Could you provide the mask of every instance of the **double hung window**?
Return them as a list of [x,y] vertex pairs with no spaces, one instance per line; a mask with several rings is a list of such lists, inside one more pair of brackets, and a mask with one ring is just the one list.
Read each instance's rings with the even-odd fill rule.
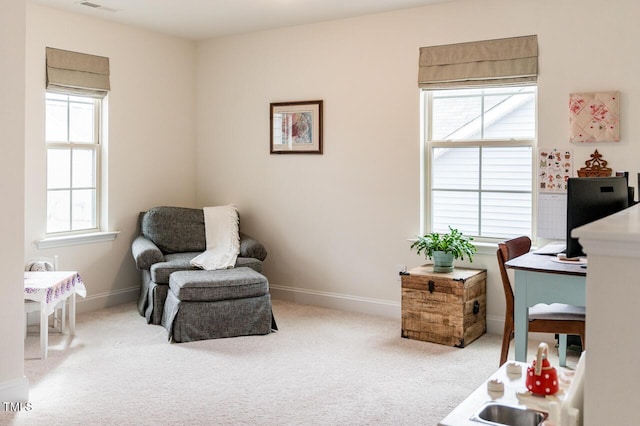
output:
[[100,136],[102,99],[92,97],[46,92],[46,126],[47,166],[47,219],[46,230],[48,234],[70,233],[98,231],[100,222],[100,168],[101,146]]
[[423,90],[423,133],[425,137],[424,186],[424,211],[426,227],[431,231],[446,232],[450,226],[479,239],[493,240],[522,235],[532,235],[532,200],[533,152],[536,136],[536,85],[518,86],[486,87],[440,90]]

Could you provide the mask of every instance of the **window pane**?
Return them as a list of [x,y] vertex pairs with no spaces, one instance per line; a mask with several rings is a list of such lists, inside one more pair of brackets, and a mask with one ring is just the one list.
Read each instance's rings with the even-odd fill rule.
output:
[[67,103],[50,99],[48,94],[46,104],[46,128],[45,132],[46,141],[51,142],[68,142],[67,131]]
[[482,235],[486,237],[491,237],[503,239],[518,235],[532,236],[531,227],[532,213],[531,194],[511,193],[483,193],[481,206],[482,230]]
[[477,190],[479,187],[479,147],[463,148],[433,148],[432,175],[432,187],[435,189],[470,189]]
[[94,107],[93,103],[74,103],[69,104],[70,111],[69,128],[69,138],[71,142],[80,143],[93,143],[94,139]]
[[482,190],[488,190],[517,191],[532,191],[532,160],[531,147],[483,147],[482,152]]
[[468,235],[479,235],[478,217],[479,207],[479,198],[477,192],[447,191],[433,191],[432,196],[432,229],[437,232],[447,232],[449,225]]
[[96,227],[95,217],[96,217],[94,208],[95,202],[95,190],[73,190],[73,213],[72,230],[91,229]]
[[55,232],[70,231],[70,191],[66,190],[64,191],[48,191],[47,198],[47,232]]
[[68,95],[67,98],[70,102],[90,103],[92,103],[93,98],[88,97],[84,96],[78,96]]
[[94,150],[84,149],[73,149],[73,188],[88,187],[95,188],[95,159]]
[[47,92],[46,95],[46,99],[59,100],[67,101],[69,98],[69,96],[67,95],[51,92]]
[[48,149],[47,154],[47,189],[66,188],[70,188],[71,180],[70,165],[71,149]]
[[482,100],[480,96],[460,96],[450,97],[452,92],[458,95],[457,91],[444,91],[435,93],[447,94],[449,97],[439,97],[435,94],[432,103],[432,140],[445,140],[476,139],[480,138],[482,107]]
[[501,140],[512,139],[533,139],[535,136],[535,93],[527,93],[525,94],[513,94],[497,96],[485,96],[484,139],[497,139]]

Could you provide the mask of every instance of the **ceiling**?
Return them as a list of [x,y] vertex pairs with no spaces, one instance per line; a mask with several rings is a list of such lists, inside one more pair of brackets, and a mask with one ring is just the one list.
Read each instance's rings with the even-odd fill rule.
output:
[[200,40],[222,36],[343,18],[421,6],[427,4],[440,3],[452,0],[86,0],[29,0],[34,3],[76,13],[144,28],[193,40]]

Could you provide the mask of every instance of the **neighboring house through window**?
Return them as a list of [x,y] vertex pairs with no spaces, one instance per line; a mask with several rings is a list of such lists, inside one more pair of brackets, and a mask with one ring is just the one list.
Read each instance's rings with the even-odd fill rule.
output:
[[536,86],[511,86],[505,87],[423,91],[426,146],[425,176],[427,192],[425,199],[427,223],[431,231],[446,232],[449,225],[477,238],[502,239],[520,235],[532,236],[532,151],[535,144],[536,130]]

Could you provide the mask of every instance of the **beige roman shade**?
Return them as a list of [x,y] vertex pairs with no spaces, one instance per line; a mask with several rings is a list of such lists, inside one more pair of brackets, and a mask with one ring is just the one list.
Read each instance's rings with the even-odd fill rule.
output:
[[46,84],[47,90],[57,91],[61,91],[65,93],[73,93],[98,97],[104,97],[110,89],[109,72],[109,58],[46,47]]
[[472,42],[420,48],[418,84],[420,88],[429,89],[438,89],[504,85],[516,84],[520,85],[535,82],[537,78],[537,60],[538,56],[537,35]]

